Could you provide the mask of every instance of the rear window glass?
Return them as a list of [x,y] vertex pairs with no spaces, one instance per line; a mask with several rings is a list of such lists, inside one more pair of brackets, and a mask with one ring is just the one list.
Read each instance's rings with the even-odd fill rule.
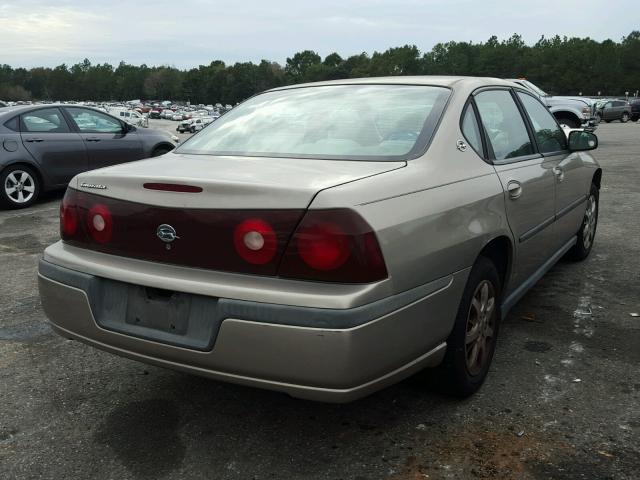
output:
[[201,133],[191,138],[179,148],[180,153],[201,154],[364,160],[394,160],[412,158],[422,153],[434,131],[450,92],[444,87],[397,85],[335,85],[291,89],[266,93],[256,96],[222,116]]
[[29,132],[66,133],[70,131],[60,111],[56,108],[48,108],[29,112],[22,115],[23,132]]

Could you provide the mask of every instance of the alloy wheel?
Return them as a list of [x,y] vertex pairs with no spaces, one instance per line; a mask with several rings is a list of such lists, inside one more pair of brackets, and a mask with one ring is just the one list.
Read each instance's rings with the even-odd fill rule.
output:
[[487,280],[483,280],[477,287],[473,295],[467,318],[465,342],[465,354],[467,370],[472,375],[477,375],[482,371],[486,363],[490,358],[492,350],[492,344],[495,340],[496,314],[495,316],[496,301],[495,290],[493,284]]
[[35,194],[36,186],[35,181],[31,174],[22,170],[15,170],[8,174],[5,180],[4,188],[6,196],[14,203],[19,204],[23,204],[30,201]]

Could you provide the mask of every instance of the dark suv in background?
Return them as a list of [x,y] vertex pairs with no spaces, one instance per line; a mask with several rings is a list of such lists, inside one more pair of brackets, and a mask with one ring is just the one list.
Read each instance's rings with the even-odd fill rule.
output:
[[610,100],[598,107],[596,114],[603,121],[608,123],[614,120],[619,120],[623,123],[626,123],[631,117],[631,108],[629,103],[623,100]]
[[178,138],[165,131],[134,127],[117,118],[95,109],[72,105],[50,104],[0,108],[0,205],[9,208],[24,208],[35,202],[41,192],[65,187],[76,174],[89,170],[165,154],[175,148]]

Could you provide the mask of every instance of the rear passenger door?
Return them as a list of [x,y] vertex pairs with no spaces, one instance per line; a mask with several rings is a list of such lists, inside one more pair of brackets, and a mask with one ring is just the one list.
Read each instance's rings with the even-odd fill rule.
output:
[[483,89],[475,93],[474,98],[485,132],[489,156],[503,185],[506,211],[509,224],[516,242],[513,281],[512,286],[518,286],[531,276],[551,255],[554,249],[554,239],[553,226],[555,211],[555,179],[553,171],[554,160],[550,160],[537,153],[526,122],[511,90],[507,88]]
[[67,112],[85,143],[89,158],[89,169],[95,169],[136,160],[143,158],[142,144],[135,130],[128,131],[125,123],[109,115],[90,109],[78,107],[65,107]]
[[44,173],[49,179],[52,185],[60,186],[65,185],[77,174],[87,170],[88,164],[87,153],[83,141],[79,135],[71,130],[59,108],[55,107],[48,107],[24,113],[20,116],[20,124],[21,136],[24,147],[41,166]]

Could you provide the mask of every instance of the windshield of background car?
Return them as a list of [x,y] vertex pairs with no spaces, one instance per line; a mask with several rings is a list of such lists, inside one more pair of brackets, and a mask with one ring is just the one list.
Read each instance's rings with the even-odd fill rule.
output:
[[448,88],[428,86],[389,85],[335,85],[297,88],[265,93],[254,97],[225,114],[186,142],[178,149],[178,153],[224,155],[360,160],[403,160],[417,157],[423,153],[434,132],[450,93]]

